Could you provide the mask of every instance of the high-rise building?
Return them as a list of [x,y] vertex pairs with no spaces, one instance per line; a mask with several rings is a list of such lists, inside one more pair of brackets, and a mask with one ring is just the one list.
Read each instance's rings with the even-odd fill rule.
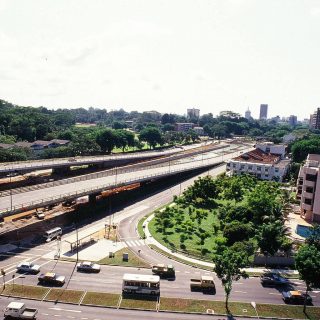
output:
[[313,129],[320,129],[320,108],[316,108],[318,109],[311,115],[310,116],[310,128]]
[[251,116],[251,110],[250,112],[249,107],[246,112],[245,110],[245,118],[249,120],[249,119],[253,118]]
[[297,116],[293,115],[290,115],[288,119],[288,121],[289,125],[294,127],[295,126],[297,125]]
[[259,119],[261,120],[265,120],[267,119],[268,109],[268,104],[261,104],[260,107],[260,114]]
[[320,154],[309,154],[306,162],[300,169],[298,178],[297,183],[297,196],[300,200],[301,213],[305,218],[307,220],[316,222],[320,222]]
[[187,109],[187,116],[190,118],[199,118],[200,116],[200,109],[197,109],[193,108],[191,109]]

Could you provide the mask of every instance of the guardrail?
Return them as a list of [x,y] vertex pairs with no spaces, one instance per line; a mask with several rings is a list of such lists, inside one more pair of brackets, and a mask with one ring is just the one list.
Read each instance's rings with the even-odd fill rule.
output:
[[[201,160],[192,161],[193,163],[198,162],[202,163],[188,167],[184,167],[179,169],[174,169],[174,165],[168,170],[161,173],[156,173],[133,178],[115,181],[107,184],[101,185],[91,188],[78,190],[74,192],[71,192],[30,202],[12,206],[12,208],[5,208],[0,211],[0,216],[4,216],[29,209],[46,206],[58,202],[63,202],[67,200],[78,198],[87,195],[94,194],[98,194],[102,191],[110,189],[112,187],[118,187],[126,185],[140,182],[147,181],[153,178],[158,178],[165,177],[169,175],[173,175],[179,173],[212,166],[219,163],[223,163],[223,160],[216,159],[221,156],[215,157],[216,161]],[[238,153],[238,151],[233,153]],[[145,169],[141,171],[148,170]]]
[[[187,156],[195,155],[201,153],[205,153],[214,150],[218,150],[222,148],[228,148],[228,146],[208,145],[205,149],[203,146],[200,150],[197,148],[192,149],[185,152],[160,158],[161,159],[150,160],[146,162],[138,163],[122,167],[105,170],[97,173],[93,173],[51,182],[30,186],[12,189],[13,190],[7,190],[0,192],[0,197],[26,192],[62,185],[83,181],[105,177],[116,174],[127,173],[134,171],[135,168],[139,168],[142,166],[146,168],[156,167],[155,165],[158,163],[165,163],[186,157]],[[166,167],[166,164],[161,165]]]

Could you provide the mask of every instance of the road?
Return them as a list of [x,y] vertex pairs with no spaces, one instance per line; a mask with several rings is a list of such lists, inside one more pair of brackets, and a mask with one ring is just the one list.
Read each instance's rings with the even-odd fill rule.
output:
[[[111,187],[146,181],[157,178],[173,175],[180,172],[188,171],[205,167],[212,166],[222,161],[233,157],[240,152],[249,148],[248,146],[237,146],[237,151],[234,149],[228,153],[219,150],[208,153],[211,157],[204,154],[196,156],[191,156],[175,161],[168,161],[166,166],[153,166],[133,169],[128,172],[119,172],[115,171],[113,175],[105,176],[88,180],[81,180],[62,185],[57,185],[43,189],[38,189],[16,194],[9,195],[1,197],[0,209],[0,213],[9,213],[15,210],[24,210],[29,208],[42,207],[46,204],[64,201],[70,198],[80,197],[85,195],[98,193]],[[236,147],[231,145],[230,147]]]
[[[58,319],[97,320],[125,320],[123,319],[138,320],[163,319],[173,320],[177,319],[190,320],[197,318],[202,320],[227,320],[227,316],[202,315],[184,314],[164,312],[130,310],[121,309],[101,308],[96,308],[88,306],[79,306],[61,303],[57,304],[50,302],[43,302],[31,300],[25,300],[21,300],[26,303],[27,306],[39,309],[38,310],[38,319],[47,320],[51,320],[54,318]],[[4,297],[0,297],[0,308],[3,309],[12,301],[16,301],[17,299],[8,298]],[[233,317],[232,319],[249,320],[253,318],[242,318]]]

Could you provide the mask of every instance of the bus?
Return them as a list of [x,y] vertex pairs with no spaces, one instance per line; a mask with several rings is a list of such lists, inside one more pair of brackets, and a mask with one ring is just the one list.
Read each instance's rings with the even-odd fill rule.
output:
[[57,228],[54,228],[45,232],[44,237],[46,238],[46,242],[48,242],[57,237],[62,235],[62,229],[59,227],[55,227]]
[[150,275],[130,274],[124,274],[123,279],[122,292],[125,293],[140,294],[159,295],[160,293],[160,277],[156,275]]

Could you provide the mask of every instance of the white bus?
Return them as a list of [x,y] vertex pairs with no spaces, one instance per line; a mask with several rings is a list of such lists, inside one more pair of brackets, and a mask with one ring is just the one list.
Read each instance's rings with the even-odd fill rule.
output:
[[149,275],[129,274],[124,274],[123,279],[122,291],[123,293],[142,294],[159,295],[160,293],[160,277],[155,275]]
[[57,237],[57,236],[61,236],[62,234],[62,229],[59,227],[55,227],[57,228],[54,228],[45,232],[44,237],[46,238],[46,242],[48,242]]

